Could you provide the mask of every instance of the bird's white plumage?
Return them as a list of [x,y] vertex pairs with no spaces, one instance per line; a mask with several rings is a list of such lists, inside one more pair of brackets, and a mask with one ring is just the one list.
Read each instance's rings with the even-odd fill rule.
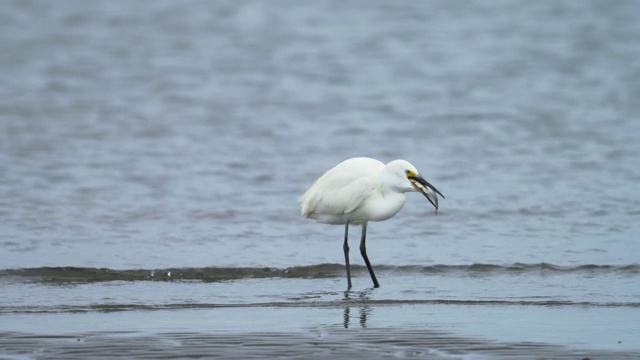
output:
[[302,216],[324,223],[333,224],[345,224],[345,234],[343,247],[349,290],[351,285],[348,238],[348,231],[349,225],[362,225],[360,251],[372,279],[374,287],[380,287],[366,252],[366,230],[368,221],[383,221],[395,215],[403,206],[405,199],[405,193],[409,191],[419,191],[438,209],[438,194],[442,196],[435,187],[422,178],[414,166],[405,160],[395,160],[385,164],[375,159],[360,157],[346,160],[332,168],[315,181],[307,191],[300,197],[301,212]]
[[362,224],[368,221],[381,221],[393,216],[401,209],[404,203],[404,192],[414,190],[404,171],[408,170],[418,173],[414,166],[403,160],[395,160],[386,165],[378,160],[364,157],[347,159],[329,170],[314,182],[310,188],[300,198],[301,212],[304,217],[314,219],[322,223],[335,224],[343,224],[347,222],[354,224]]

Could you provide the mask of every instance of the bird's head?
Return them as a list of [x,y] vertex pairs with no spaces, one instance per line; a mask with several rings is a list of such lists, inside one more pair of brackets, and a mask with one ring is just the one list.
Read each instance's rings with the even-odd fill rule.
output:
[[402,176],[404,184],[406,184],[403,191],[417,191],[423,194],[435,208],[436,215],[439,207],[438,200],[438,195],[445,198],[440,191],[438,191],[435,187],[422,177],[415,167],[410,163],[404,160],[395,160],[386,165],[391,170],[396,174]]

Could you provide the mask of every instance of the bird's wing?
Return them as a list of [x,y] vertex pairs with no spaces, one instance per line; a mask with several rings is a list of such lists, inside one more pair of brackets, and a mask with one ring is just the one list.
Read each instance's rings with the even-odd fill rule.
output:
[[333,176],[325,178],[321,178],[301,197],[302,214],[307,217],[315,217],[318,215],[324,215],[341,216],[349,213],[358,208],[374,189],[374,185],[370,179],[366,177],[355,177],[348,174],[342,176]]
[[354,212],[376,188],[377,175],[385,166],[382,162],[369,158],[359,157],[346,160],[332,168],[319,178],[300,198],[301,212],[304,217],[316,219],[321,222],[338,224],[344,222],[344,215]]
[[347,186],[337,191],[335,196],[332,200],[337,203],[336,206],[342,209],[342,214],[346,214],[350,213],[359,207],[366,198],[371,194],[374,189],[372,182],[367,178],[361,177],[351,183]]

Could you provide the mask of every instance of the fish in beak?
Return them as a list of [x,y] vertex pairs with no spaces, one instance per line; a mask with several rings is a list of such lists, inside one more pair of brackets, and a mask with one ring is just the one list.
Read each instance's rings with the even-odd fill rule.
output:
[[414,188],[425,196],[431,203],[435,208],[436,216],[438,209],[438,196],[439,194],[442,198],[446,198],[437,189],[418,174],[410,173],[407,177],[411,183]]

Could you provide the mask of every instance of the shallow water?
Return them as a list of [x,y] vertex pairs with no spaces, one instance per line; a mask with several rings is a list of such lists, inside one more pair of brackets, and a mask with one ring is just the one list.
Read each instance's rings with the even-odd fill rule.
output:
[[[344,3],[161,1],[156,2],[6,1],[0,9],[0,234],[0,358],[121,357],[439,357],[443,358],[548,357],[638,358],[640,353],[639,307],[640,161],[639,126],[640,70],[640,6],[634,1],[441,2],[409,3],[352,1]],[[370,290],[371,283],[357,251],[352,252],[354,291],[345,293],[341,227],[318,224],[300,218],[296,199],[318,175],[344,158],[366,155],[386,161],[405,157],[446,196],[437,215],[423,197],[410,193],[404,209],[390,221],[368,225],[368,252],[383,287]],[[351,244],[357,249],[358,229],[353,228]]]

